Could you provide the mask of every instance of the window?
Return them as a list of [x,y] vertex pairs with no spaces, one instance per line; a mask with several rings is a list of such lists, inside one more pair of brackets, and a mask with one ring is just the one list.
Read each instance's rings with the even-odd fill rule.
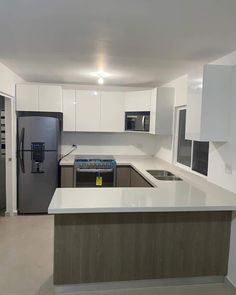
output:
[[185,139],[186,116],[186,111],[185,107],[178,110],[177,122],[178,126],[177,131],[177,145],[176,162],[180,164],[188,167],[194,171],[207,176],[208,166],[209,142],[203,142],[193,141]]

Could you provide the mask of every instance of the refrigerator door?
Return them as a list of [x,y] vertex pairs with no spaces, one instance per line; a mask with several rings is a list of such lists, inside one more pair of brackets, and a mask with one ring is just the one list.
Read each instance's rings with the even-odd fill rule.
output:
[[40,165],[39,169],[35,169],[34,164],[35,164],[32,160],[32,154],[29,150],[22,153],[22,157],[17,159],[23,163],[18,163],[18,209],[19,213],[46,213],[50,202],[58,183],[58,161],[57,163],[58,156],[57,152],[45,152],[45,160],[41,163],[36,163]]
[[58,144],[59,124],[59,120],[56,118],[48,117],[32,116],[27,117],[18,117],[18,150],[31,150],[31,146],[32,142],[39,142],[44,143],[45,147],[45,151],[54,151],[58,149]]

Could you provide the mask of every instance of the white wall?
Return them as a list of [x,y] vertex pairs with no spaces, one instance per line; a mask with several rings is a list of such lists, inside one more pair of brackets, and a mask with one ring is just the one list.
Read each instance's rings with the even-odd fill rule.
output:
[[[208,175],[208,181],[209,181],[223,187],[236,193],[236,122],[236,84],[233,84],[235,94],[233,98],[231,128],[231,133],[230,140],[226,143],[211,143],[210,142]],[[229,263],[228,274],[228,278],[236,287],[236,211],[233,216],[231,231],[231,239]],[[175,106],[186,105],[187,101],[187,75],[179,78],[163,86],[174,87],[176,92],[175,102]],[[158,157],[171,162],[173,153],[172,142],[170,138],[165,137],[158,140],[158,147],[156,155]],[[212,63],[213,64],[232,65],[236,65],[236,52],[234,52]],[[226,164],[227,166],[230,169],[226,169]],[[232,169],[232,173],[228,172]]]
[[15,84],[23,82],[23,80],[13,72],[4,65],[1,62],[0,65],[0,92],[5,95],[13,97],[15,97]]
[[[16,126],[15,107],[15,103],[14,99],[15,95],[15,87],[16,83],[24,82],[24,80],[22,79],[4,65],[0,63],[0,93],[8,98],[5,99],[5,105],[6,127],[6,204],[6,213],[12,215],[16,210],[16,135]],[[12,161],[8,161],[9,158]]]
[[[174,87],[175,89],[175,107],[186,105],[187,101],[187,75],[184,75],[173,81],[162,86],[167,87]],[[173,137],[171,136],[158,136],[157,146],[157,150],[155,156],[169,162],[172,162],[173,152]],[[175,124],[175,120],[174,119],[173,124]]]
[[154,155],[156,152],[156,147],[157,137],[154,135],[145,134],[123,133],[88,133],[66,132],[62,132],[62,154],[64,154],[71,150],[72,144],[77,144],[78,147],[75,153],[90,154],[102,154],[125,155]]

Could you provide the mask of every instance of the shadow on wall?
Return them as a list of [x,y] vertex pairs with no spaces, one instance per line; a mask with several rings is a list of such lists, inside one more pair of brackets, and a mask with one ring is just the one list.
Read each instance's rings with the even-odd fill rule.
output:
[[70,151],[72,144],[77,144],[78,146],[76,153],[89,154],[103,154],[126,155],[155,155],[157,150],[157,137],[159,137],[155,135],[136,133],[101,133],[63,132],[62,135],[62,155]]
[[173,136],[162,135],[158,135],[158,139],[156,142],[156,148],[155,157],[157,157],[171,163],[172,161],[173,142]]
[[208,180],[229,190],[236,192],[236,184],[235,180],[236,170],[235,171],[236,163],[236,143],[235,139],[228,142],[210,142],[209,154],[208,175]]

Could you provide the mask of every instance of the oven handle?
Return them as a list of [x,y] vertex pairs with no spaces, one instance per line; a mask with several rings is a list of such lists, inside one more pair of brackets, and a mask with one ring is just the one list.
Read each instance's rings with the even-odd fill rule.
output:
[[76,168],[76,171],[81,172],[85,172],[87,173],[92,172],[96,172],[100,173],[105,172],[112,172],[115,170],[113,169],[86,169]]

